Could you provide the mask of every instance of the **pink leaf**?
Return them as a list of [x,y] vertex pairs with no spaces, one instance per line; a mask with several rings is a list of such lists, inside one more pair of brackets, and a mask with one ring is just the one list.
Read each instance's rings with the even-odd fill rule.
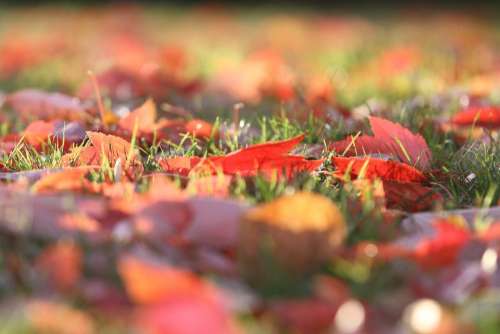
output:
[[384,119],[376,117],[369,117],[370,123],[374,136],[362,135],[357,138],[352,137],[332,144],[331,148],[335,149],[337,152],[342,153],[347,150],[346,154],[350,156],[354,155],[375,154],[387,154],[399,159],[401,161],[423,170],[429,169],[432,156],[431,152],[424,139],[421,135],[415,134],[400,125]]

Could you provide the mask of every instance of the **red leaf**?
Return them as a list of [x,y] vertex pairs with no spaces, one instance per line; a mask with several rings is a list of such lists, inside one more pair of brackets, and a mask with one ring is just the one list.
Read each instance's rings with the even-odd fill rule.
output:
[[419,242],[414,251],[413,256],[420,265],[425,268],[438,268],[453,264],[456,260],[458,253],[462,248],[472,237],[472,235],[470,231],[464,227],[443,220],[432,223],[436,234]]
[[187,121],[185,125],[185,132],[194,135],[195,137],[202,138],[208,138],[212,135],[213,129],[212,125],[209,123],[205,121],[197,119],[192,119],[194,120]]
[[390,155],[405,163],[415,166],[420,169],[425,170],[430,167],[431,156],[431,152],[424,139],[421,135],[416,135],[400,125],[384,119],[376,117],[369,118],[373,136],[363,135],[356,138],[352,137],[338,142],[333,143],[330,147],[340,153],[342,153],[347,150],[346,154],[350,156],[354,155],[373,154],[385,154]]
[[135,324],[145,333],[174,333],[183,334],[216,333],[226,334],[237,333],[236,328],[232,322],[229,314],[223,306],[215,289],[191,272],[162,263],[148,261],[129,255],[121,257],[118,266],[118,270],[125,284],[127,292],[133,301],[141,305],[136,312]]
[[389,181],[383,181],[383,186],[387,208],[398,209],[412,212],[421,211],[432,208],[435,204],[443,201],[443,197],[438,193],[435,192],[432,188],[426,187],[418,183],[410,182],[405,182]]
[[274,301],[270,307],[271,311],[283,326],[285,328],[297,333],[307,334],[320,333],[326,332],[331,327],[337,310],[339,305],[333,304],[332,303],[315,298],[309,298],[311,299],[295,300],[288,300]]
[[231,153],[225,156],[217,156],[205,158],[193,157],[179,157],[160,160],[160,165],[168,172],[178,173],[182,175],[186,175],[193,171],[212,174],[214,175],[221,172],[228,175],[254,176],[260,173],[266,176],[271,176],[275,174],[280,177],[291,178],[295,173],[302,172],[312,171],[316,169],[322,164],[323,160],[307,160],[301,156],[297,156],[285,155],[289,152],[304,138],[304,134],[291,139],[277,142],[254,145]]
[[372,179],[379,178],[383,180],[389,180],[403,182],[422,182],[426,180],[426,178],[422,172],[406,164],[398,162],[374,158],[340,157],[333,157],[332,161],[336,168],[335,175],[341,177],[349,170],[352,178],[357,178],[361,173],[364,168],[364,178]]
[[195,334],[206,333],[229,334],[237,334],[241,333],[233,322],[229,314],[220,304],[199,296],[180,296],[174,299],[170,299],[158,305],[140,307],[136,314],[135,321],[136,326],[139,327],[141,333],[148,334]]
[[304,133],[293,138],[281,141],[279,141],[254,145],[229,154],[225,157],[232,158],[236,160],[240,160],[244,157],[248,159],[254,159],[265,158],[271,156],[283,155],[290,152],[294,148],[304,139]]
[[496,128],[500,127],[500,107],[496,106],[480,107],[482,106],[472,106],[461,111],[453,116],[451,122],[457,125],[466,126],[475,125],[488,128]]

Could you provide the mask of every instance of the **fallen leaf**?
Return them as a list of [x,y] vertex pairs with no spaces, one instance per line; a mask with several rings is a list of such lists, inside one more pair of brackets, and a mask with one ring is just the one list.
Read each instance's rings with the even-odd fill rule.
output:
[[226,250],[230,250],[237,246],[240,227],[240,218],[247,208],[245,204],[230,200],[215,199],[207,197],[197,197],[189,200],[188,205],[192,213],[192,219],[184,234],[186,240],[198,245]]
[[79,247],[69,241],[60,241],[44,249],[41,254],[37,257],[36,264],[37,269],[47,281],[48,283],[53,285],[59,290],[63,292],[75,288],[80,278],[82,267],[82,253]]
[[27,303],[24,309],[31,328],[38,333],[81,334],[90,334],[97,333],[91,317],[82,311],[70,307],[70,306],[40,299],[32,300]]
[[339,177],[343,177],[348,172],[352,178],[356,178],[362,175],[366,178],[371,179],[379,178],[388,181],[411,182],[422,182],[426,180],[425,175],[421,172],[408,164],[393,161],[367,157],[366,158],[350,157],[333,157],[332,161],[336,168],[334,174]]
[[175,334],[193,334],[206,333],[229,334],[237,334],[241,333],[238,328],[232,320],[229,313],[220,305],[202,296],[195,295],[193,296],[180,296],[174,299],[170,299],[156,305],[140,307],[137,311],[134,320],[135,325],[138,327],[141,333],[150,334]]
[[369,119],[373,134],[373,136],[363,135],[357,137],[353,137],[331,144],[330,148],[335,150],[339,153],[345,153],[350,156],[356,155],[377,154],[386,154],[398,159],[400,161],[423,170],[429,169],[432,156],[431,152],[422,136],[418,134],[414,134],[407,129],[398,124],[392,122],[388,120],[376,117],[370,117]]
[[327,198],[320,195],[306,192],[302,192],[287,196],[283,196],[269,203],[258,206],[247,211],[243,217],[239,231],[238,258],[241,265],[242,275],[254,285],[265,285],[273,274],[270,270],[270,261],[277,268],[285,272],[292,277],[300,277],[315,271],[332,257],[342,244],[347,232],[344,218],[338,207]]
[[35,121],[29,124],[23,132],[23,136],[28,144],[32,145],[35,149],[40,150],[43,144],[45,144],[50,140],[55,144],[64,148],[67,149],[73,145],[81,142],[87,137],[84,129],[80,123],[74,122],[66,123],[61,120],[48,122],[46,121]]
[[295,333],[306,334],[326,333],[331,327],[336,313],[339,306],[323,300],[315,298],[305,299],[281,300],[272,301],[270,307],[271,314],[276,318],[281,327]]
[[123,171],[129,178],[134,179],[143,172],[143,166],[140,159],[127,141],[119,137],[111,135],[102,134],[101,132],[87,132],[91,145],[83,148],[74,149],[71,153],[65,154],[62,158],[63,166],[96,166],[100,167],[103,163],[107,162],[110,168],[114,168],[118,161],[120,161]]
[[424,186],[419,183],[411,182],[401,182],[386,180],[383,183],[383,188],[385,195],[387,207],[391,209],[398,209],[411,212],[414,212],[427,210],[440,203],[443,203],[444,200],[442,196],[431,188]]
[[133,133],[135,127],[137,126],[137,131],[141,132],[149,133],[155,131],[156,121],[156,107],[154,101],[151,99],[147,99],[143,105],[127,114],[124,118],[120,119],[118,124],[121,128]]
[[459,252],[462,248],[472,237],[471,232],[465,227],[454,224],[444,220],[433,222],[432,226],[435,231],[434,235],[420,241],[414,250],[412,256],[422,267],[429,269],[445,267],[455,263]]
[[214,176],[210,175],[208,176],[194,177],[189,179],[186,189],[189,193],[195,194],[198,196],[212,196],[218,198],[224,198],[229,196],[230,190],[229,188],[232,180],[232,176],[220,175],[216,175]]
[[158,263],[144,259],[131,255],[125,255],[120,258],[118,265],[118,271],[125,285],[127,293],[135,303],[146,305],[151,304],[158,304],[172,298],[179,296],[195,298],[201,295],[211,295],[212,289],[194,274],[186,270],[181,269],[165,263]]
[[0,207],[6,214],[0,217],[0,230],[17,235],[32,236],[48,239],[54,239],[74,236],[82,234],[90,240],[94,238],[105,238],[106,234],[101,229],[99,224],[95,225],[93,229],[89,230],[88,229],[82,230],[79,225],[66,225],[67,219],[70,215],[78,211],[82,215],[88,215],[89,218],[101,217],[105,215],[107,211],[105,203],[102,199],[90,198],[68,194],[60,195],[34,195],[25,191],[20,191],[2,187],[0,190]]
[[500,107],[494,106],[489,106],[485,107],[479,106],[472,106],[467,108],[460,111],[452,117],[451,122],[456,125],[463,126],[469,126],[474,125],[482,127],[495,129],[500,127]]
[[275,175],[289,179],[299,172],[309,172],[313,171],[321,166],[323,160],[308,160],[301,156],[287,155],[294,147],[303,140],[304,135],[301,135],[287,140],[250,146],[223,156],[214,156],[206,158],[192,157],[178,157],[165,159],[161,159],[159,163],[166,172],[177,173],[183,175],[187,175],[192,172],[215,175],[221,173],[228,175],[254,176],[260,173],[266,176],[273,176]]
[[37,182],[33,184],[31,190],[36,193],[66,191],[80,191],[84,189],[92,189],[92,183],[85,177],[94,168],[80,167],[68,167],[47,174],[41,177]]

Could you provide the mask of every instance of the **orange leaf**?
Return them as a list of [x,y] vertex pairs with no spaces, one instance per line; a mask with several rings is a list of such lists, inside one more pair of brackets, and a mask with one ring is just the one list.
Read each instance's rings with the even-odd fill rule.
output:
[[42,143],[45,143],[48,139],[54,132],[55,128],[55,124],[52,122],[48,122],[40,120],[39,121],[35,121],[29,124],[26,128],[23,133],[25,139],[27,143],[35,147],[40,147]]
[[66,168],[58,172],[45,175],[32,186],[32,191],[37,193],[41,192],[64,191],[78,191],[91,186],[91,182],[85,178],[91,169],[92,168],[78,167],[66,167]]
[[80,249],[71,242],[66,241],[64,242],[59,242],[46,248],[37,259],[36,264],[37,268],[46,276],[48,282],[54,284],[55,287],[63,291],[75,287],[80,277],[82,262],[82,254]]
[[140,132],[147,132],[145,133],[153,132],[156,124],[156,107],[154,101],[151,99],[147,99],[142,106],[134,110],[127,115],[119,121],[118,125],[122,128],[132,133],[137,122],[137,130]]
[[365,178],[372,179],[379,178],[383,180],[389,180],[403,182],[422,182],[426,180],[426,178],[422,172],[406,164],[398,162],[373,158],[341,157],[333,157],[332,161],[336,168],[335,175],[341,177],[349,170],[352,178],[357,178],[361,173],[364,168]]
[[37,150],[41,149],[42,145],[50,139],[58,145],[64,145],[65,150],[75,143],[82,142],[86,136],[85,131],[79,123],[75,122],[66,123],[60,120],[48,122],[39,120],[31,123],[27,126],[23,133],[23,135],[27,143],[31,145]]
[[161,264],[150,261],[146,261],[135,256],[129,255],[121,257],[118,264],[118,270],[123,281],[128,294],[133,301],[139,304],[155,304],[163,302],[170,298],[178,296],[190,296],[194,298],[211,292],[207,285],[192,273],[166,264]]
[[202,159],[198,157],[172,157],[174,158],[160,159],[159,163],[163,170],[170,173],[174,173],[182,175],[187,176],[191,171]]
[[133,150],[130,143],[119,137],[111,135],[107,135],[102,133],[88,131],[86,135],[90,138],[91,145],[82,149],[81,151],[75,150],[71,153],[67,154],[62,157],[63,165],[86,166],[100,166],[106,159],[112,169],[120,158],[125,174],[131,178],[135,178],[135,176],[142,173],[143,169],[142,163]]

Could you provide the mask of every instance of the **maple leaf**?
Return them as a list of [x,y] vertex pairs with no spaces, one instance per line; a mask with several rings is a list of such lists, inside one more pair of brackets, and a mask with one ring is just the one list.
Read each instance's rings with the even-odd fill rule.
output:
[[473,106],[462,110],[453,116],[451,120],[452,123],[461,126],[467,126],[476,125],[482,127],[495,129],[500,127],[500,107],[496,106],[489,106],[485,107],[477,106]]
[[128,114],[118,122],[120,136],[125,137],[130,137],[137,126],[137,130],[138,136],[152,142],[156,135],[156,140],[168,139],[172,140],[186,133],[190,134],[198,138],[209,138],[214,131],[212,125],[204,120],[194,119],[188,121],[181,119],[163,119],[156,120],[157,116],[157,111],[153,99],[148,99],[143,105]]
[[398,124],[392,122],[388,120],[376,117],[369,117],[370,124],[374,136],[362,135],[358,137],[353,137],[337,142],[332,143],[330,147],[340,153],[344,153],[348,156],[370,154],[386,154],[396,158],[400,161],[414,166],[422,170],[429,169],[432,156],[431,152],[424,139],[421,135],[414,134],[407,129]]
[[206,158],[192,157],[179,157],[160,160],[160,164],[165,171],[183,175],[187,175],[192,172],[206,173],[215,175],[221,172],[227,175],[254,176],[260,173],[267,176],[277,175],[288,179],[298,172],[310,172],[316,169],[322,164],[323,160],[307,160],[301,156],[287,155],[295,146],[303,140],[304,134],[299,136],[283,141],[254,145],[228,154],[224,156],[215,156]]
[[133,179],[143,172],[143,165],[131,146],[130,143],[119,137],[111,135],[107,135],[102,133],[88,131],[87,135],[89,138],[91,145],[80,149],[76,149],[62,157],[62,162],[64,166],[99,166],[107,162],[112,169],[119,160],[122,165],[123,170],[128,177]]
[[367,157],[363,158],[353,157],[333,157],[332,161],[336,168],[334,175],[341,177],[348,171],[352,178],[356,178],[360,176],[370,179],[374,179],[379,178],[383,180],[405,182],[422,182],[426,180],[426,178],[424,174],[412,166],[399,162]]
[[118,125],[122,128],[132,133],[134,131],[134,127],[137,126],[137,130],[140,132],[153,132],[155,128],[156,124],[156,113],[157,115],[156,107],[152,99],[148,99],[138,108],[132,111],[119,121]]

